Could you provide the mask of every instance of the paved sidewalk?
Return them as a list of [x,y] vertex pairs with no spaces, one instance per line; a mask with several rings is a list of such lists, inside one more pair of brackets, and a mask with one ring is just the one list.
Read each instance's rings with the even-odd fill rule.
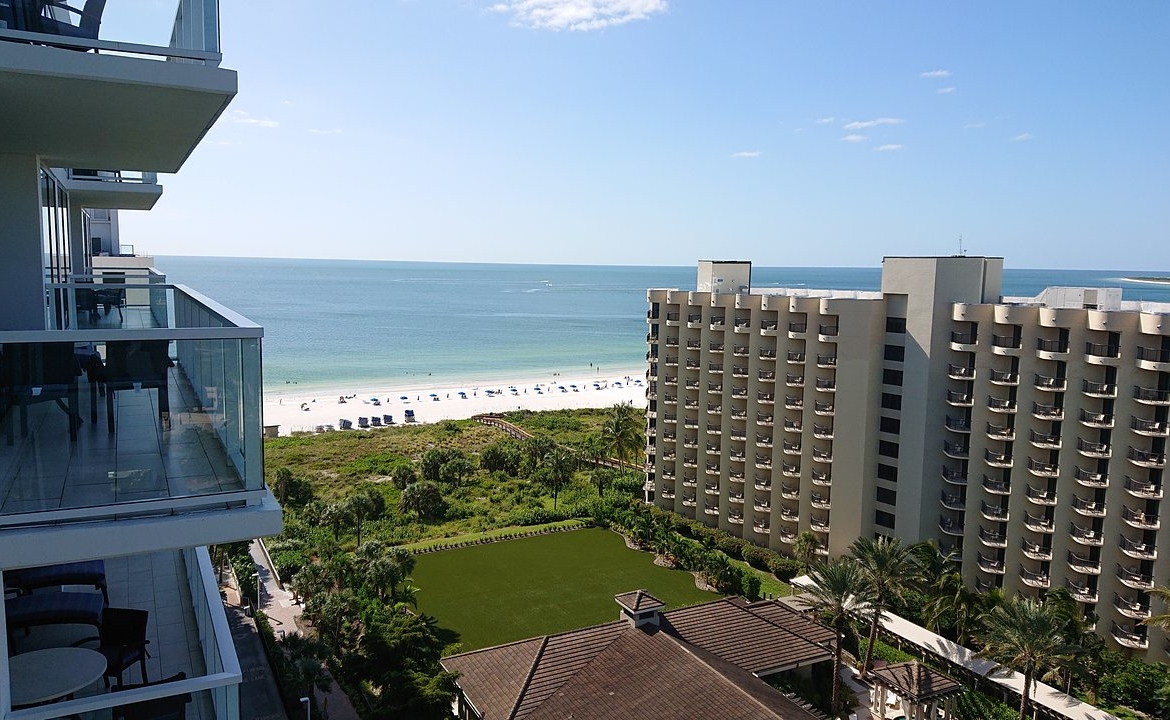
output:
[[242,672],[242,683],[239,690],[241,720],[289,720],[283,708],[279,693],[254,622],[246,616],[240,606],[224,605]]

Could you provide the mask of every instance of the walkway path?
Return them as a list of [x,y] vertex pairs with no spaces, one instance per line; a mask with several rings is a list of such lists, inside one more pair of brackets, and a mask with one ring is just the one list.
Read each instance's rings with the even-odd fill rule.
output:
[[[260,609],[266,614],[278,639],[289,633],[301,633],[298,623],[302,607],[294,600],[292,593],[285,590],[277,583],[275,573],[270,566],[267,558],[258,541],[254,541],[249,548],[261,579]],[[359,720],[358,714],[347,696],[334,681],[328,694],[316,691],[316,701],[328,720]]]
[[242,673],[242,682],[239,689],[241,720],[287,720],[276,684],[255,625],[244,613],[241,606],[224,605]]

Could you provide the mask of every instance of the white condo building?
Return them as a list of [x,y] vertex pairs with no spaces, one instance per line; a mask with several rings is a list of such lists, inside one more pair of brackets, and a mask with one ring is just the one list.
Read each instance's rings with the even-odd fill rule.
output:
[[749,262],[700,262],[696,290],[649,289],[647,479],[656,505],[783,552],[803,530],[815,532],[825,554],[843,555],[856,537],[884,534],[910,541],[933,539],[961,556],[963,576],[974,587],[1035,595],[1047,589],[1066,588],[1096,620],[1097,632],[1115,645],[1161,660],[1170,649],[1163,633],[1139,623],[1153,611],[1147,589],[1170,582],[1170,556],[1159,522],[1170,412],[1170,304],[1123,302],[1119,288],[1050,287],[1035,298],[1001,297],[1002,257],[885,257],[880,292],[797,289],[752,289]]
[[[132,706],[135,718],[178,698],[188,717],[238,719],[240,670],[206,545],[272,535],[281,529],[281,510],[264,483],[261,432],[261,327],[152,269],[116,256],[116,209],[150,210],[162,193],[155,174],[177,172],[237,93],[237,74],[221,67],[217,0],[178,0],[169,46],[139,44],[99,33],[104,1],[0,0],[0,560],[4,597],[0,612],[5,651],[0,653],[0,719],[110,718],[110,708]],[[143,617],[149,657],[135,659],[120,675],[124,685],[164,682],[113,693],[100,676],[116,668],[84,638],[100,634],[105,651],[114,615]]]

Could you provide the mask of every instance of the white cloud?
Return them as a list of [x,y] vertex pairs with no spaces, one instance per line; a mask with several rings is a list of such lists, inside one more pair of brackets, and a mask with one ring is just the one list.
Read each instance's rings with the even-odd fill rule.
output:
[[845,129],[850,130],[867,129],[883,125],[898,125],[903,123],[904,119],[896,118],[883,117],[872,120],[864,121],[854,121],[849,123],[844,126]]
[[950,77],[952,74],[949,70],[941,69],[921,73],[920,77],[929,79]]
[[899,144],[885,144],[877,146],[872,149],[876,152],[884,152],[899,151],[903,149],[905,145]]
[[859,134],[853,133],[854,134],[849,134],[841,138],[842,141],[854,143],[855,142],[861,142],[867,139],[867,137]]
[[831,116],[827,117],[818,118],[815,122],[818,124],[826,124],[835,122],[836,118]]
[[940,88],[935,91],[939,94],[952,94],[956,92],[956,87],[945,87],[944,88]]
[[490,6],[490,11],[512,15],[514,24],[535,29],[589,31],[620,25],[633,21],[646,19],[667,9],[667,0],[506,0]]
[[739,151],[731,154],[730,157],[735,158],[753,158],[757,157],[761,155],[761,151]]
[[264,128],[278,128],[280,122],[266,118],[255,118],[245,111],[241,110],[233,110],[229,117],[232,122],[240,124],[244,124]]
[[1033,135],[1028,132],[1024,132],[1013,137],[1010,139],[1014,142],[1019,142],[1028,141],[1033,139]]

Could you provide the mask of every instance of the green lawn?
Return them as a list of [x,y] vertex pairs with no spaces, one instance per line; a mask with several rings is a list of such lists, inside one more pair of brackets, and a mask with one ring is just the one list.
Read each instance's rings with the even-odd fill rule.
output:
[[698,590],[690,573],[654,566],[652,554],[627,549],[620,535],[604,529],[591,528],[421,555],[412,576],[418,588],[419,610],[436,617],[442,627],[458,634],[465,651],[602,623],[618,618],[618,608],[612,597],[618,593],[644,588],[664,601],[670,609],[716,599],[718,595]]

